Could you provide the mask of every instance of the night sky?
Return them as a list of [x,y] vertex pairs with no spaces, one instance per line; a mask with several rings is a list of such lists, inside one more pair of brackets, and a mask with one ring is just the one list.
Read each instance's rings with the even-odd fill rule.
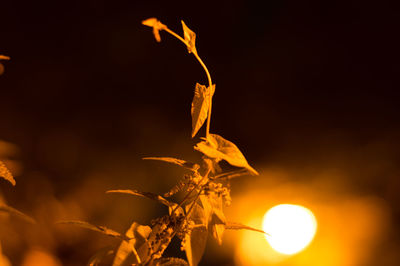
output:
[[[87,173],[114,161],[122,165],[141,164],[140,158],[147,155],[190,154],[193,142],[190,138],[191,127],[190,104],[196,82],[206,85],[207,79],[199,64],[181,43],[162,31],[160,44],[155,41],[150,28],[140,25],[143,18],[156,17],[178,33],[182,33],[181,18],[197,34],[196,45],[216,84],[210,130],[221,135],[237,144],[254,167],[274,165],[296,169],[333,168],[348,173],[348,184],[357,193],[375,195],[384,199],[390,208],[394,229],[400,223],[400,210],[396,188],[400,188],[399,58],[399,27],[398,8],[385,1],[265,1],[257,3],[248,1],[194,1],[176,2],[87,0],[83,1],[3,1],[0,7],[0,53],[11,57],[11,61],[2,61],[6,71],[0,78],[0,139],[15,144],[20,150],[17,160],[24,166],[13,192],[3,192],[20,207],[18,192],[22,194],[32,173],[41,173],[47,177],[55,195],[69,194]],[[400,244],[399,231],[394,230],[390,242]],[[2,191],[10,189],[2,185]]]

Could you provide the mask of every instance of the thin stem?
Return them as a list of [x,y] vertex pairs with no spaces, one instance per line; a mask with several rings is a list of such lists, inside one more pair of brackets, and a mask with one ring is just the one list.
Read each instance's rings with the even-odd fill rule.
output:
[[[193,53],[193,54],[203,68],[207,76],[208,81],[210,90],[209,93],[209,106],[207,123],[206,130],[206,138],[209,139],[210,124],[211,120],[212,102],[212,81],[211,76],[208,70],[208,69],[202,60],[199,56],[196,50],[191,52]],[[173,31],[169,29],[165,24],[161,29],[166,31],[176,38],[182,42],[188,47],[189,47],[189,45],[187,41]]]

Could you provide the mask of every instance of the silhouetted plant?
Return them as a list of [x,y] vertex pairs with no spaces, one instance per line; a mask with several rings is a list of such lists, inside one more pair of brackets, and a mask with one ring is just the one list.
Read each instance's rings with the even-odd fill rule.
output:
[[[201,164],[193,163],[184,160],[168,157],[148,157],[142,159],[161,161],[177,165],[186,169],[188,173],[169,191],[161,195],[133,190],[111,190],[106,193],[123,193],[148,198],[159,202],[168,208],[168,214],[152,221],[150,226],[140,225],[134,221],[125,234],[121,234],[105,227],[92,225],[81,221],[64,221],[60,223],[74,224],[121,239],[121,243],[116,251],[109,247],[100,251],[91,258],[89,265],[97,265],[105,256],[114,255],[113,266],[128,265],[197,265],[201,259],[205,249],[207,237],[210,232],[217,242],[221,245],[223,233],[227,229],[246,229],[264,233],[262,230],[255,229],[241,224],[228,221],[224,215],[223,206],[231,204],[229,180],[235,177],[251,174],[258,175],[257,171],[251,167],[237,146],[219,135],[210,133],[210,127],[212,104],[212,99],[215,89],[211,76],[206,66],[198,54],[195,44],[196,35],[182,20],[183,38],[155,18],[150,18],[143,21],[143,25],[152,27],[154,36],[157,41],[161,41],[160,32],[165,31],[184,43],[189,53],[193,54],[205,71],[208,81],[208,86],[196,84],[191,108],[192,126],[192,137],[193,139],[206,121],[206,134],[193,148],[203,154]],[[180,258],[164,258],[163,253],[175,236],[181,240],[181,249],[186,252],[187,261]],[[222,160],[237,168],[224,173],[219,164]],[[167,199],[177,193],[184,193],[183,199],[178,203]]]

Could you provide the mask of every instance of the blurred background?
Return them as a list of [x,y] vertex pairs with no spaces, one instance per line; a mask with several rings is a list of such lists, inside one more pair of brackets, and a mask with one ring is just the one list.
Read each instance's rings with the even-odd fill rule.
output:
[[[201,265],[398,265],[400,261],[400,193],[400,140],[398,75],[400,70],[398,52],[398,11],[391,3],[366,1],[263,1],[262,5],[246,1],[157,2],[153,1],[45,1],[5,1],[1,3],[0,53],[11,57],[11,61],[3,61],[4,72],[0,79],[0,157],[16,176],[17,185],[13,187],[0,179],[0,200],[34,217],[40,225],[33,226],[2,214],[0,221],[1,251],[15,265],[84,265],[96,250],[116,243],[114,239],[81,229],[53,224],[59,219],[81,219],[124,232],[133,220],[145,224],[166,211],[163,207],[144,199],[103,193],[109,189],[134,189],[164,193],[180,179],[184,172],[168,165],[140,160],[145,156],[170,156],[197,161],[201,157],[191,148],[198,139],[190,140],[191,124],[190,109],[195,83],[206,84],[206,77],[200,66],[181,43],[162,32],[160,44],[155,42],[150,29],[139,24],[145,18],[156,17],[180,34],[182,18],[197,35],[196,45],[216,84],[211,130],[234,142],[246,156],[250,164],[260,172],[259,177],[244,177],[232,181],[232,206],[226,209],[228,218],[260,228],[263,215],[271,206],[284,203],[301,204],[313,212],[318,222],[317,234],[308,248],[294,256],[282,256],[273,252],[262,235],[252,232],[226,232],[222,247],[210,240]],[[168,253],[177,256],[185,256],[172,248]]]

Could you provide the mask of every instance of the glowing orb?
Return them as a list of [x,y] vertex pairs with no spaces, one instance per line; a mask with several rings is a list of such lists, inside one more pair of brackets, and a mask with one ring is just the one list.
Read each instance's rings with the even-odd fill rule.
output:
[[316,232],[317,224],[315,217],[311,211],[299,205],[281,204],[274,207],[267,211],[263,220],[263,230],[270,235],[266,235],[267,240],[273,249],[281,253],[290,255],[297,253],[305,248],[312,240]]

